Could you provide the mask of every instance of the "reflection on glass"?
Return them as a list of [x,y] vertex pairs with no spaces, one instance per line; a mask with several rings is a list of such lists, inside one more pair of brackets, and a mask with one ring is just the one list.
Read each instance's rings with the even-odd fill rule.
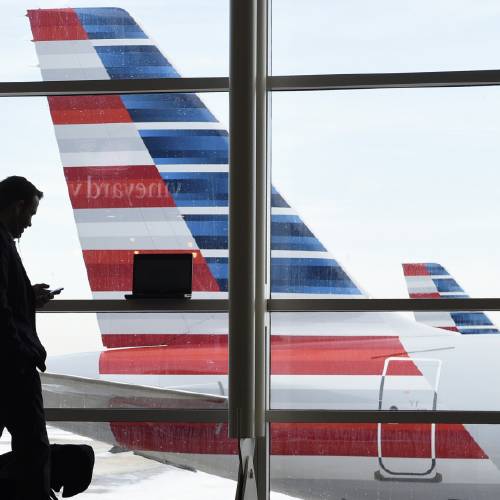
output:
[[[227,427],[222,424],[194,424],[172,423],[167,424],[151,423],[71,423],[53,422],[48,429],[50,443],[56,444],[85,444],[93,447],[96,457],[93,479],[84,497],[97,500],[126,500],[140,498],[159,500],[168,497],[183,500],[201,497],[213,500],[234,498],[238,465],[234,441],[227,440]],[[0,453],[10,452],[10,438],[6,432],[0,442]]]
[[491,425],[429,424],[272,424],[271,439],[271,489],[289,494],[299,498],[323,499],[330,498],[390,498],[395,500],[413,498],[420,500],[495,498],[500,492],[500,472],[498,468],[498,439],[500,435],[500,427]]

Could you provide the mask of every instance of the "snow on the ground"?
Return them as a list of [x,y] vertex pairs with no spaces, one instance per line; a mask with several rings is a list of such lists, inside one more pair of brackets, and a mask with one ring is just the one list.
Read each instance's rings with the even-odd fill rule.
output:
[[[87,491],[77,497],[87,500],[135,500],[143,498],[150,500],[219,500],[234,499],[236,490],[236,482],[200,472],[182,470],[134,455],[132,452],[110,453],[110,446],[104,443],[96,441],[52,427],[48,427],[50,443],[67,444],[90,444],[95,451],[96,459],[92,484]],[[6,430],[0,440],[0,454],[10,451],[10,436]],[[285,495],[273,493],[272,500],[288,500],[292,498]]]

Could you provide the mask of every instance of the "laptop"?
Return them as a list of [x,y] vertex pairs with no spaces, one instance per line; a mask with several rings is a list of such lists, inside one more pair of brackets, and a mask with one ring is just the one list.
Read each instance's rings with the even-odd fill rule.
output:
[[191,298],[192,290],[192,253],[184,253],[180,254],[134,254],[133,271],[133,283],[132,294],[126,294],[124,299],[143,299],[147,298],[164,299],[182,299]]

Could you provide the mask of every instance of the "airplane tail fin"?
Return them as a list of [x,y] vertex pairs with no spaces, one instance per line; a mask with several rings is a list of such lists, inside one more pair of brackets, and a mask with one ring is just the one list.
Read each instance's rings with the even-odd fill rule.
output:
[[[144,95],[54,96],[48,98],[48,102],[91,289],[95,299],[123,298],[132,288],[133,253],[192,252],[194,257],[193,282],[193,298],[223,298],[227,296],[228,278],[228,133],[197,95],[182,93],[153,93]],[[117,8],[32,9],[28,13],[43,80],[58,80],[159,78],[180,77],[179,73],[127,11]],[[272,188],[272,261],[271,290],[275,297],[365,297],[362,290],[331,255],[279,192]],[[178,334],[226,334],[227,326],[219,326],[211,331],[205,323],[187,318],[185,324],[157,314],[143,314],[133,323],[129,314],[98,314],[104,346],[119,347],[165,344]]]
[[[453,298],[468,298],[469,296],[443,266],[437,263],[403,263],[403,270],[410,298],[426,298],[430,299]],[[456,311],[458,312],[415,312],[415,319],[419,322],[435,327],[464,334],[481,334],[500,333],[496,327],[484,312]]]

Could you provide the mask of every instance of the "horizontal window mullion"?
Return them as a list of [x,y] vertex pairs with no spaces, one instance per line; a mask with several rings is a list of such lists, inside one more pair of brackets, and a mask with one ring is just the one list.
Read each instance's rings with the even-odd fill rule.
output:
[[500,424],[500,411],[468,411],[432,410],[418,410],[414,411],[408,410],[281,410],[267,410],[266,418],[269,423],[416,423],[443,423],[466,424]]
[[[500,85],[500,70],[481,70],[477,71],[458,71],[436,72],[357,74],[294,75],[274,76],[268,77],[268,89],[274,91],[338,90],[359,89],[449,87]],[[229,92],[229,77],[201,77],[199,78],[175,78],[153,79],[55,81],[23,82],[0,82],[0,97],[17,97],[59,95],[94,95],[107,94],[187,92]]]
[[172,409],[150,408],[45,408],[46,421],[57,422],[149,422],[208,423],[213,422],[217,423],[222,422],[227,422],[228,418],[227,410],[207,409]]
[[[500,298],[478,298],[474,299],[272,299],[268,300],[268,312],[371,312],[436,311],[440,312],[453,311],[500,311]],[[68,313],[145,312],[199,312],[226,313],[229,309],[229,301],[224,299],[164,300],[149,299],[131,301],[121,300],[60,300],[52,301],[43,308],[38,310],[39,313]]]
[[154,93],[180,92],[184,93],[201,92],[227,92],[229,88],[229,79],[225,77],[210,77],[206,78],[175,78],[151,79],[103,80],[57,81],[23,82],[0,82],[0,97],[18,97],[64,95],[90,95],[113,94]]
[[[275,409],[266,411],[266,420],[271,423],[444,423],[467,424],[488,424],[493,425],[500,424],[500,411],[479,411],[423,410],[284,410]],[[197,422],[228,422],[228,410],[206,409],[170,409],[148,408],[46,408],[45,412],[47,421],[100,422]]]
[[335,90],[364,89],[403,88],[454,87],[500,85],[500,70],[480,70],[478,71],[457,71],[435,72],[403,73],[350,74],[299,75],[273,76],[268,78],[268,89],[275,91]]
[[435,311],[441,312],[456,311],[500,311],[500,298],[476,298],[474,299],[272,299],[268,301],[268,311],[273,312],[370,312]]
[[208,312],[215,313],[223,313],[228,311],[228,300],[211,299],[199,300],[195,299],[191,300],[159,299],[138,299],[135,300],[54,300],[42,308],[36,311],[40,313],[96,313],[129,312],[127,313],[141,312],[145,313],[150,312],[183,312],[204,313]]

